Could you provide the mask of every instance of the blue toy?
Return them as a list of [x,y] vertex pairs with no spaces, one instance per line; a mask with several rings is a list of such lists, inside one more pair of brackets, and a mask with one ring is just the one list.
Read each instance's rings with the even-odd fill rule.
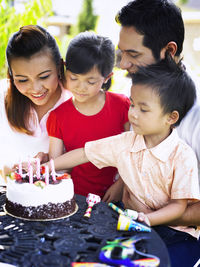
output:
[[107,245],[103,247],[102,248],[99,257],[101,261],[107,264],[109,264],[113,266],[117,266],[138,267],[154,267],[159,265],[161,260],[157,257],[153,255],[148,254],[141,252],[136,249],[135,244],[139,241],[146,239],[147,238],[134,236],[130,238],[118,238],[112,241],[107,241]]

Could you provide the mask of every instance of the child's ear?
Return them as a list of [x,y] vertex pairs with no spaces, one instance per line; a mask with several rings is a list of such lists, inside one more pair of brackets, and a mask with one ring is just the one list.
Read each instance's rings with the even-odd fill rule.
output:
[[106,78],[105,77],[104,83],[108,83],[106,82],[112,77],[113,73],[112,71]]
[[169,114],[167,121],[170,125],[174,125],[178,120],[179,119],[179,115],[178,111],[174,110],[176,111],[173,111],[170,113]]

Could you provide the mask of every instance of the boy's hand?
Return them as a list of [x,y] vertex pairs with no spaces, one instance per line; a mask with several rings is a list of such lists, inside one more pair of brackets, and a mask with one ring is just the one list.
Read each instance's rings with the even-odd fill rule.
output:
[[142,212],[140,212],[139,211],[137,220],[140,222],[145,222],[148,226],[152,226],[150,224],[150,222],[147,215]]

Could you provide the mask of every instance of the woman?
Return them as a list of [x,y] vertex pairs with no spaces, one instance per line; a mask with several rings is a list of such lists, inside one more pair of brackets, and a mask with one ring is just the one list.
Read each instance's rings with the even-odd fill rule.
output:
[[29,157],[35,156],[39,151],[48,152],[49,143],[46,128],[46,121],[50,112],[70,97],[70,93],[62,88],[63,76],[63,63],[55,40],[43,27],[36,25],[22,26],[10,39],[6,51],[8,67],[8,84],[5,85],[1,84],[0,92],[0,168],[5,170],[11,167],[20,160],[25,160]]

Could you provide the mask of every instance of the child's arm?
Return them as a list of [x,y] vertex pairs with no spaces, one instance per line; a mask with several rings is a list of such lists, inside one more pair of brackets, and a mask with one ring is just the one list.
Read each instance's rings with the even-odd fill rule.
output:
[[[79,148],[66,153],[54,159],[55,170],[62,170],[69,169],[81,164],[89,162],[88,158],[87,158],[85,153],[84,148]],[[49,168],[51,168],[50,162],[48,162]]]
[[64,147],[63,140],[62,140],[58,138],[49,136],[49,159],[54,159],[58,157],[64,153]]
[[[115,202],[123,200],[122,199],[123,189],[124,183],[121,177],[119,175],[119,177],[115,182],[115,183],[110,186],[106,192],[102,200],[103,201],[107,202],[107,203],[111,202]],[[124,125],[124,131],[130,131],[130,123],[128,122],[127,121]]]
[[139,214],[138,220],[141,221],[149,222],[151,226],[166,224],[170,224],[170,222],[180,217],[184,212],[187,206],[188,199],[175,199],[173,200],[171,200],[165,207],[161,208],[158,210],[150,213],[144,214]]

